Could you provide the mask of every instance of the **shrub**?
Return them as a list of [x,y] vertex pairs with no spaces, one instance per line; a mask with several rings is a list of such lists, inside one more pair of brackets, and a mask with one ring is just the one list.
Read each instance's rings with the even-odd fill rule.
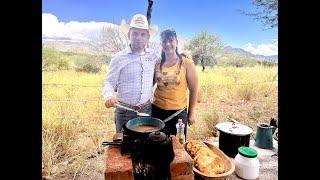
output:
[[68,60],[64,58],[60,59],[59,61],[57,61],[56,65],[58,70],[66,70],[70,69],[70,65]]
[[89,64],[85,64],[82,68],[84,72],[93,73],[98,73],[101,69],[98,64],[94,63],[87,63]]
[[237,94],[240,98],[241,100],[246,101],[246,102],[251,100],[253,98],[254,94],[254,87],[251,85],[246,85],[242,87],[239,87],[238,91],[237,89]]
[[205,111],[203,117],[203,119],[205,123],[208,128],[209,134],[215,136],[213,137],[217,137],[217,129],[215,127],[216,125],[219,121],[219,117],[215,109],[207,111]]
[[53,70],[66,70],[70,68],[70,64],[66,56],[64,55],[60,52],[54,49],[43,49],[42,54],[42,70],[48,71]]
[[76,66],[75,70],[79,72],[96,73],[100,72],[102,68],[102,64],[96,61],[92,61],[92,62],[88,60],[80,60],[76,62]]

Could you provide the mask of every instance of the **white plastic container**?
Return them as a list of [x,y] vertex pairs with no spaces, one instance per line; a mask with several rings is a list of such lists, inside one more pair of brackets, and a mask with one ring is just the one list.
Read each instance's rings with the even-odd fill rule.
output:
[[240,177],[244,179],[257,179],[259,176],[260,163],[257,157],[257,152],[253,149],[249,147],[245,147],[243,146],[238,149],[238,153],[235,158],[235,173]]

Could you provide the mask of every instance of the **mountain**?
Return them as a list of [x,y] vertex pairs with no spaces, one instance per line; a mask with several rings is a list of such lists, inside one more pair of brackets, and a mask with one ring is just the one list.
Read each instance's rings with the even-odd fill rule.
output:
[[226,46],[223,50],[224,53],[229,54],[235,54],[245,56],[258,58],[267,60],[278,61],[278,55],[265,56],[263,55],[255,55],[251,53],[240,48],[234,48],[230,46]]
[[269,60],[278,61],[278,55],[265,56],[263,55],[255,55],[256,57]]
[[90,43],[82,41],[77,41],[66,39],[58,39],[60,40],[54,39],[55,40],[49,39],[42,39],[42,47],[45,48],[51,48],[59,50],[57,51],[67,52],[71,52],[69,51],[76,52],[93,52],[95,51],[93,47],[92,47]]
[[[52,40],[48,39],[42,39],[42,44],[44,48],[54,48],[60,51],[64,51],[64,52],[68,51],[85,52],[94,52],[95,50],[89,42],[81,41],[74,41],[67,39]],[[267,60],[278,61],[278,56],[276,55],[269,56],[259,55],[255,55],[251,53],[240,48],[234,48],[230,46],[225,46],[222,52],[224,52],[221,54],[235,54],[250,57],[258,58]],[[150,42],[149,46],[150,48],[161,49],[161,47],[159,43],[155,42]],[[183,48],[184,44],[182,43],[180,48],[184,49]]]
[[[92,42],[84,41],[79,41],[61,38],[57,39],[58,38],[52,39],[47,39],[43,38],[42,41],[42,47],[45,48],[55,49],[62,52],[75,52],[92,53],[97,52],[97,48],[94,47]],[[149,44],[149,48],[155,49],[158,51],[162,50],[161,49],[161,47],[159,43],[157,42],[151,42],[150,40]]]

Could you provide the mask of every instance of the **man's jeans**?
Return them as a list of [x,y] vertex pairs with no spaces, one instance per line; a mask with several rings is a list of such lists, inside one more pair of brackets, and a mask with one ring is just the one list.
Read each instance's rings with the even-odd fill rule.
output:
[[[132,111],[126,110],[116,107],[115,113],[115,117],[116,131],[118,133],[122,132],[122,126],[128,121],[132,119],[137,117],[137,113]],[[143,108],[138,111],[142,113],[146,113],[150,115],[151,115],[152,109],[151,103],[150,103]]]

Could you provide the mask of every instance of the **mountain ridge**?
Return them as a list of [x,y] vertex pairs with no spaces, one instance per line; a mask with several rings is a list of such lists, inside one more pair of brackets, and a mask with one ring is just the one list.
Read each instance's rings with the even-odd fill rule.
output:
[[256,54],[258,55],[256,55],[244,50],[245,49],[239,48],[235,48],[230,46],[226,46],[226,48],[225,46],[223,50],[225,54],[226,53],[231,53],[240,55],[244,55],[245,56],[259,58],[269,60],[278,61],[278,55],[274,55],[268,56]]
[[[91,52],[96,51],[91,47],[89,42],[74,41],[67,39],[54,39],[56,40],[50,39],[43,39],[42,44],[44,48],[54,48],[60,51],[86,51]],[[222,51],[226,54],[235,54],[250,57],[258,58],[267,60],[278,61],[278,55],[265,56],[263,55],[255,55],[241,48],[236,48],[229,46],[225,46]],[[150,42],[151,45],[155,47],[156,42]]]

